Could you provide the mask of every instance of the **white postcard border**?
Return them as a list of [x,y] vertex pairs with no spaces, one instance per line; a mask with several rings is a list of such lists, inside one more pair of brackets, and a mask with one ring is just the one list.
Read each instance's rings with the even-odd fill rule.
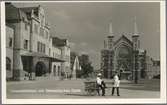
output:
[[8,1],[11,2],[26,2],[24,3],[34,2],[70,2],[68,3],[73,2],[160,2],[160,18],[161,16],[160,23],[160,53],[161,71],[161,79],[160,98],[141,99],[107,99],[103,98],[99,99],[85,99],[87,98],[79,99],[7,99],[6,94],[6,74],[5,69],[6,61],[5,63],[6,50],[3,49],[6,49],[5,44],[6,44],[5,40],[6,42],[5,36],[6,32],[4,26],[5,28],[5,2],[1,2],[1,63],[2,71],[1,76],[2,90],[2,103],[5,104],[25,104],[23,103],[30,104],[130,104],[135,103],[139,104],[146,103],[166,103],[166,19],[165,21],[166,17],[165,1],[159,0],[161,1]]

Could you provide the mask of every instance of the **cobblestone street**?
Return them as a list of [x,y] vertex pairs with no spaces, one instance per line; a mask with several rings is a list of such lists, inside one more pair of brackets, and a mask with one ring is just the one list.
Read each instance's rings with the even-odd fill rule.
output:
[[[106,95],[104,96],[96,96],[98,95],[92,96],[88,96],[84,90],[84,80],[83,80],[77,79],[79,80],[43,80],[31,81],[11,82],[7,82],[7,98],[12,99],[12,98],[17,99],[47,99],[66,98],[158,98],[160,97],[159,84],[159,80],[149,80],[143,81],[145,80],[139,81],[139,83],[138,84],[128,83],[125,82],[121,83],[120,90],[120,95],[122,96],[111,96],[111,88],[107,88],[106,91]],[[106,80],[104,81],[108,81],[110,80]]]

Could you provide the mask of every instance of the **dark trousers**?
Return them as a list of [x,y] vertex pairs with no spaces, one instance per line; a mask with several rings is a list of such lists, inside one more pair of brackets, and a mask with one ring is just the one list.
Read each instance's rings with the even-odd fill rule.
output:
[[97,92],[100,97],[100,88],[102,91],[102,96],[106,95],[105,94],[105,87],[102,85],[97,85]]
[[112,95],[114,95],[115,88],[117,89],[117,96],[119,96],[119,87],[114,87],[112,89]]

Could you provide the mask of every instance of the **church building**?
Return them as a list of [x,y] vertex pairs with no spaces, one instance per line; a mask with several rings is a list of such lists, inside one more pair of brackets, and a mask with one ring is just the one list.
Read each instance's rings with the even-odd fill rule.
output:
[[128,38],[124,35],[123,35],[117,40],[115,40],[115,37],[112,28],[112,23],[110,23],[109,28],[109,34],[107,37],[107,42],[105,39],[104,43],[104,47],[101,51],[101,68],[104,78],[112,78],[114,74],[117,71],[119,73],[120,79],[129,80],[136,80],[141,78],[145,78],[146,74],[145,72],[146,68],[146,50],[141,49],[140,46],[140,34],[138,33],[136,21],[134,23],[134,31],[131,37],[131,39]]

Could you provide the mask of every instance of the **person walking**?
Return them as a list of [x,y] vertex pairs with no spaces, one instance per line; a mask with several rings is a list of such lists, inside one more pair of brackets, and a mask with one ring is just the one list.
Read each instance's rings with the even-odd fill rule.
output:
[[102,96],[105,96],[105,84],[103,80],[102,81],[102,76],[100,72],[97,76],[96,82],[97,84],[97,92],[100,97],[100,88],[102,91]]
[[118,72],[116,72],[113,78],[114,84],[113,82],[112,95],[113,97],[115,89],[116,87],[117,92],[117,96],[120,96],[119,92],[119,88],[120,82],[118,75]]

